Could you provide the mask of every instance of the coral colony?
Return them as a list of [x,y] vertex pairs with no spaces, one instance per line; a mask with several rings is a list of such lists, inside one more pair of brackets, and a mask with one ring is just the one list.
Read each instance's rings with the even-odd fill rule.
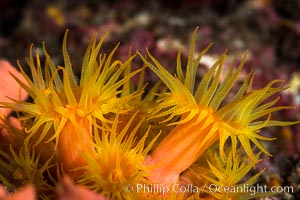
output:
[[[226,52],[213,64],[201,80],[196,80],[198,66],[202,56],[209,50],[211,44],[197,55],[194,54],[197,28],[191,38],[187,65],[183,67],[180,50],[177,57],[176,72],[173,76],[147,49],[147,56],[137,53],[128,57],[124,62],[113,58],[118,46],[107,54],[99,54],[107,33],[97,42],[96,35],[91,39],[83,59],[80,77],[74,75],[70,58],[67,49],[67,32],[64,38],[62,49],[65,66],[55,66],[44,46],[45,63],[41,63],[38,51],[34,56],[32,48],[26,60],[31,72],[29,76],[19,63],[19,68],[25,80],[15,77],[16,82],[31,96],[32,101],[12,99],[13,103],[1,102],[2,107],[11,109],[17,113],[17,117],[23,126],[18,128],[10,124],[6,118],[2,119],[3,128],[9,133],[10,143],[1,143],[0,160],[0,182],[10,191],[15,191],[29,183],[35,186],[39,199],[55,199],[56,186],[65,176],[69,176],[76,184],[84,186],[108,199],[246,199],[275,194],[259,190],[253,193],[256,182],[262,171],[252,176],[248,173],[261,159],[262,155],[271,156],[261,141],[274,140],[260,134],[260,129],[271,126],[288,126],[298,122],[275,121],[272,116],[272,112],[293,108],[286,106],[277,106],[280,92],[286,89],[283,80],[274,80],[261,89],[252,89],[255,72],[250,72],[241,83],[239,77],[246,59],[245,55],[238,67],[232,66],[225,77],[220,80],[223,64],[226,59]],[[148,90],[143,78],[147,67],[157,75],[161,81]],[[131,70],[132,60],[139,58],[145,64],[137,70]],[[138,84],[134,85],[132,79],[136,75],[140,76]],[[228,96],[238,84],[238,88],[233,95]]]

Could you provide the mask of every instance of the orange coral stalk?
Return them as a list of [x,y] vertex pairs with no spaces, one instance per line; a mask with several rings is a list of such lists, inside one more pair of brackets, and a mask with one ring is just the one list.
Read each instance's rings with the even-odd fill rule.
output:
[[[204,111],[202,114],[195,116],[193,119],[186,123],[177,125],[158,145],[151,154],[151,155],[147,157],[145,164],[150,166],[154,166],[150,177],[151,180],[163,184],[170,185],[176,182],[179,178],[179,174],[189,167],[205,150],[218,140],[218,133],[215,132],[215,125],[212,123],[214,119],[212,113],[208,113]],[[194,123],[200,118],[208,118],[198,123]],[[199,139],[203,137],[203,140]]]
[[77,168],[86,165],[86,161],[81,156],[83,152],[90,154],[94,153],[95,151],[92,136],[92,127],[90,123],[87,118],[80,118],[76,117],[77,124],[74,126],[71,121],[67,121],[60,134],[58,142],[58,150],[61,164],[65,172],[72,175],[72,177],[75,177],[81,173],[78,171],[71,171]]
[[[0,74],[2,81],[3,84],[0,85],[0,101],[9,102],[14,102],[8,98],[7,97],[13,98],[21,100],[25,100],[28,96],[28,95],[24,89],[20,87],[16,81],[10,74],[14,74],[14,76],[18,77],[18,78],[26,83],[25,79],[20,72],[17,71],[8,61],[4,60],[0,60]],[[8,121],[1,119],[7,117],[12,110],[12,109],[5,107],[0,107],[0,145],[3,143],[9,143],[7,142],[13,143],[13,139],[11,134],[10,134],[8,130],[3,127],[5,122],[10,124],[21,129],[21,126],[20,121],[13,117],[9,117]]]
[[[21,80],[26,84],[25,78],[23,77],[21,73],[16,70],[8,61],[4,60],[0,60],[0,72],[1,78],[2,83],[6,83],[0,85],[0,101],[7,102],[14,102],[6,97],[22,100],[25,100],[28,96],[27,92],[22,88],[19,85],[10,74],[12,74],[20,80]],[[6,116],[12,111],[10,108],[0,107],[0,117],[2,117]]]

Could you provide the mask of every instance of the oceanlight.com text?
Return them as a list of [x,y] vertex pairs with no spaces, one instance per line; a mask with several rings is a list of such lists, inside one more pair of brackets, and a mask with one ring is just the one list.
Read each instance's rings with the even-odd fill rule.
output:
[[237,186],[219,186],[215,184],[211,184],[207,186],[205,187],[207,187],[206,191],[208,191],[212,193],[246,193],[252,195],[254,195],[258,193],[293,193],[294,188],[291,186],[274,186],[270,187],[270,188],[265,185],[258,185],[260,184],[249,186],[251,185],[246,184],[242,184]]
[[124,189],[128,192],[145,193],[159,193],[163,195],[167,194],[168,192],[183,193],[233,193],[231,194],[238,193],[246,193],[254,196],[259,193],[271,193],[275,194],[282,193],[293,193],[295,189],[291,186],[273,186],[269,188],[265,185],[258,185],[260,184],[254,185],[242,184],[234,186],[221,186],[214,184],[207,184],[200,187],[196,186],[192,184],[184,185],[175,184],[171,186],[167,186],[162,184],[137,184],[135,185],[129,185]]

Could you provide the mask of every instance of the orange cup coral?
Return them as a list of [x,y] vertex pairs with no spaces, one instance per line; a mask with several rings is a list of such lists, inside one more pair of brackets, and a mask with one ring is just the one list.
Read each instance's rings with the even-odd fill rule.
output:
[[251,143],[257,146],[261,151],[270,156],[266,149],[260,144],[258,140],[272,140],[275,138],[268,138],[258,134],[261,128],[272,126],[285,126],[295,124],[295,122],[284,122],[271,120],[271,113],[280,110],[293,108],[286,106],[277,106],[273,107],[280,97],[266,103],[268,98],[279,93],[285,89],[282,80],[275,80],[271,82],[263,88],[256,90],[252,89],[252,84],[255,73],[250,73],[243,82],[242,85],[230,102],[225,103],[223,102],[229,92],[235,84],[245,62],[246,55],[236,70],[232,66],[221,84],[219,79],[221,74],[223,64],[226,58],[226,53],[216,62],[204,76],[196,88],[195,88],[197,67],[202,56],[206,53],[210,46],[203,50],[199,55],[194,58],[195,39],[196,30],[192,37],[191,45],[186,70],[186,75],[184,76],[180,58],[180,50],[178,54],[177,65],[177,74],[173,76],[148,52],[148,55],[153,64],[148,61],[141,55],[142,59],[147,66],[153,70],[166,85],[169,88],[170,92],[159,95],[158,102],[152,113],[153,117],[167,117],[162,123],[165,123],[179,115],[179,120],[171,123],[168,125],[177,125],[171,131],[159,144],[149,156],[146,161],[146,165],[159,165],[151,172],[150,181],[171,185],[178,181],[179,175],[188,168],[210,147],[217,141],[219,141],[219,149],[220,155],[223,161],[227,160],[224,149],[228,148],[227,141],[230,137],[231,152],[235,157],[238,144],[243,147],[248,157],[255,163],[259,161],[253,152]]

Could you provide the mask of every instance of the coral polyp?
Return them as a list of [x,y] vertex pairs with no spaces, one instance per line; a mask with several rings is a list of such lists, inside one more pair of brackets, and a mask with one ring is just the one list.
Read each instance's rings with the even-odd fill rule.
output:
[[100,131],[95,130],[95,148],[97,153],[93,155],[83,155],[86,159],[88,164],[85,168],[86,172],[82,177],[80,177],[78,182],[85,183],[90,188],[94,190],[99,191],[108,196],[114,199],[125,199],[131,197],[132,194],[125,190],[124,188],[133,186],[142,183],[148,183],[147,179],[149,168],[143,164],[146,157],[157,138],[153,139],[146,147],[145,142],[151,127],[149,127],[142,138],[138,141],[136,141],[136,134],[140,127],[143,121],[141,121],[137,124],[133,124],[133,121],[136,117],[136,113],[130,117],[130,118],[124,127],[120,131],[119,115],[116,116],[111,128]]
[[54,153],[47,161],[43,162],[40,158],[41,154],[37,154],[36,150],[33,150],[31,146],[25,145],[20,148],[19,152],[16,152],[10,145],[10,151],[7,152],[0,150],[0,163],[1,171],[0,178],[1,182],[5,185],[11,190],[15,190],[20,187],[22,187],[29,183],[36,184],[37,190],[42,196],[46,194],[50,195],[48,190],[54,192],[55,187],[50,185],[47,180],[45,175],[51,166],[49,165],[54,157]]
[[[261,142],[275,139],[261,135],[261,129],[271,126],[288,126],[299,122],[276,121],[271,114],[275,112],[293,107],[277,105],[280,93],[287,88],[282,80],[274,80],[259,89],[253,89],[255,73],[251,72],[239,83],[239,78],[247,57],[246,53],[237,67],[232,66],[222,80],[223,67],[228,53],[224,52],[203,76],[201,80],[197,80],[197,72],[201,58],[211,49],[210,44],[196,56],[195,51],[197,28],[192,35],[186,67],[182,66],[181,50],[177,53],[176,74],[172,75],[147,49],[147,56],[140,53],[131,55],[124,61],[114,58],[118,45],[108,54],[101,54],[100,49],[107,35],[102,36],[97,43],[97,35],[93,36],[84,55],[79,78],[74,74],[71,60],[67,50],[67,31],[63,40],[62,51],[65,66],[56,66],[44,46],[45,64],[41,63],[39,51],[34,55],[31,46],[29,58],[25,59],[32,74],[28,76],[19,62],[19,68],[26,81],[22,81],[13,75],[18,84],[30,95],[32,101],[23,101],[10,98],[13,103],[1,102],[2,107],[11,109],[17,113],[18,120],[22,122],[22,127],[17,129],[9,124],[9,120],[3,119],[3,127],[10,135],[11,144],[0,144],[0,180],[2,184],[17,189],[27,183],[35,184],[40,198],[50,198],[57,183],[66,175],[72,178],[75,183],[80,184],[110,199],[248,199],[254,197],[243,191],[238,193],[212,192],[205,187],[208,183],[224,187],[238,187],[242,184],[254,185],[262,171],[249,178],[248,172],[260,162],[261,155],[272,156]],[[148,83],[144,83],[145,68],[149,68],[161,80],[150,89],[146,89]],[[131,64],[137,58],[144,64],[136,70],[131,70]],[[140,76],[138,84],[134,85],[133,78],[136,74]],[[257,194],[262,197],[268,194]]]
[[[121,75],[134,56],[131,57],[124,63],[118,60],[112,61],[112,58],[117,47],[107,56],[103,55],[98,59],[100,48],[106,36],[105,34],[97,44],[96,41],[96,35],[91,41],[88,47],[83,61],[80,82],[78,83],[72,69],[72,65],[68,54],[66,45],[67,33],[65,34],[63,46],[64,67],[59,66],[55,67],[50,57],[45,48],[44,51],[46,58],[46,62],[44,68],[45,76],[43,72],[38,52],[36,55],[36,65],[31,50],[30,56],[27,62],[30,68],[33,81],[28,77],[20,65],[19,66],[20,70],[27,80],[27,84],[18,80],[19,84],[27,91],[34,101],[33,103],[18,102],[5,105],[17,111],[27,113],[26,118],[34,118],[33,126],[27,129],[28,141],[43,124],[45,126],[36,143],[45,140],[50,141],[54,139],[58,142],[60,133],[67,122],[70,121],[74,126],[78,126],[78,118],[85,118],[92,122],[95,118],[106,122],[105,114],[115,112],[118,105],[124,104],[131,99],[129,97],[119,98],[118,95],[121,91],[117,90],[129,79],[137,73],[138,71],[129,74],[120,80],[119,79]],[[48,136],[49,130],[54,125],[55,134]],[[63,75],[62,79],[59,75],[60,70]]]
[[[177,116],[181,118],[177,121],[168,124],[171,125],[176,125],[170,132],[158,145],[149,156],[146,163],[150,165],[161,163],[158,167],[154,169],[150,177],[153,182],[162,182],[168,185],[174,184],[178,179],[180,174],[184,171],[193,163],[210,147],[219,140],[219,147],[220,155],[223,160],[227,159],[224,152],[226,148],[230,148],[234,157],[238,144],[243,147],[248,157],[255,163],[258,161],[252,150],[252,143],[257,146],[260,151],[270,155],[264,147],[260,144],[258,140],[273,140],[259,134],[260,129],[270,126],[283,126],[295,124],[292,122],[283,122],[271,120],[271,114],[276,111],[293,108],[286,106],[278,106],[272,107],[279,99],[267,102],[266,101],[271,95],[277,95],[285,89],[282,80],[275,80],[271,82],[263,88],[256,90],[252,89],[252,84],[255,73],[251,73],[247,76],[242,85],[230,102],[224,103],[224,100],[235,84],[247,57],[245,55],[237,69],[232,66],[221,84],[220,79],[223,64],[226,58],[226,52],[221,56],[203,77],[199,84],[195,87],[197,67],[202,56],[208,50],[209,46],[194,58],[195,31],[192,38],[185,76],[181,67],[180,50],[178,54],[177,65],[177,72],[175,76],[171,75],[148,51],[148,56],[153,63],[148,62],[145,57],[141,56],[143,60],[150,69],[159,76],[169,89],[169,92],[159,95],[156,106],[153,111],[153,117],[166,117],[161,123],[165,123]],[[231,138],[230,147],[225,145],[228,138]],[[172,149],[173,154],[169,154],[169,149]],[[179,162],[183,160],[186,162]]]
[[[117,60],[113,61],[112,58],[117,48],[117,45],[110,54],[98,57],[101,46],[106,36],[105,34],[96,44],[96,35],[91,41],[88,47],[83,62],[80,80],[78,83],[73,72],[72,66],[66,47],[67,34],[66,32],[62,49],[65,67],[60,66],[56,67],[44,47],[44,52],[46,59],[44,69],[42,67],[40,62],[39,53],[36,54],[36,63],[34,60],[31,49],[29,58],[27,62],[31,70],[32,80],[26,74],[21,66],[19,65],[20,70],[26,79],[27,83],[22,82],[16,78],[19,83],[28,93],[33,99],[32,103],[17,101],[13,104],[4,104],[16,111],[24,113],[26,120],[33,119],[32,126],[24,128],[28,134],[26,139],[26,143],[33,143],[36,145],[42,142],[54,142],[60,156],[63,167],[67,172],[73,168],[81,166],[85,163],[78,154],[78,151],[88,151],[93,152],[92,125],[94,120],[99,120],[106,123],[110,121],[104,116],[109,113],[125,113],[128,108],[120,108],[124,105],[134,97],[134,93],[123,97],[119,97],[120,92],[119,88],[140,70],[128,74],[121,78],[123,72],[127,68],[134,56],[131,56],[127,61],[123,62]],[[58,74],[62,71],[62,77]]]

